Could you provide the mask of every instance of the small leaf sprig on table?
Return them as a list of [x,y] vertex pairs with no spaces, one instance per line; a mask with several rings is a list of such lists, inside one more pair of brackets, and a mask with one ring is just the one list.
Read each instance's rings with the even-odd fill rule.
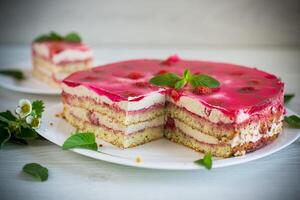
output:
[[21,70],[15,69],[0,69],[0,75],[7,76],[11,77],[19,81],[23,80],[25,79],[25,75],[24,74]]
[[28,139],[29,140],[35,139],[39,136],[36,130],[40,127],[42,114],[44,110],[44,105],[43,101],[39,100],[33,101],[32,103],[26,99],[21,99],[17,108],[14,115],[11,111],[0,112],[0,148],[8,141],[16,143],[27,144]]

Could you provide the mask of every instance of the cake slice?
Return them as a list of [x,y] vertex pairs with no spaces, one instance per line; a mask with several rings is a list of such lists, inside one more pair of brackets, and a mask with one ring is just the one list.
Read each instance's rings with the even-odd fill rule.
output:
[[50,33],[49,35],[45,35],[38,38],[32,43],[32,53],[33,75],[39,79],[49,84],[50,86],[59,87],[62,80],[69,75],[75,71],[84,70],[92,67],[92,52],[90,48],[86,45],[82,43],[80,38],[76,33],[71,33],[64,37],[61,36],[56,33]]
[[[236,65],[202,61],[182,60],[176,57],[172,57],[164,61],[160,60],[133,60],[115,63],[97,67],[89,70],[74,73],[64,80],[62,86],[63,90],[62,95],[64,107],[64,118],[80,130],[95,132],[96,136],[106,141],[123,148],[136,146],[164,136],[172,141],[186,146],[203,153],[211,153],[215,156],[226,157],[242,155],[260,148],[277,138],[282,129],[282,121],[284,112],[283,101],[283,83],[275,76],[259,70]],[[189,83],[180,89],[175,89],[164,80],[159,84],[164,86],[153,85],[148,81],[155,76],[172,73],[180,77],[187,69],[194,75],[205,74],[219,81],[220,85],[214,88],[200,86],[195,87]]]

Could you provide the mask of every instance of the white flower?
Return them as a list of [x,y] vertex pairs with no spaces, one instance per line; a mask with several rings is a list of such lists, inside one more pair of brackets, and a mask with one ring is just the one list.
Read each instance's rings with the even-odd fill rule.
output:
[[29,115],[32,111],[32,106],[30,101],[26,99],[21,99],[19,102],[19,106],[17,107],[16,112],[21,118],[23,118]]
[[35,129],[39,128],[41,123],[41,119],[39,118],[34,118],[34,117],[30,115],[26,117],[26,123],[28,123],[31,127]]
[[30,115],[26,117],[26,122],[27,124],[31,124],[33,120],[33,116]]

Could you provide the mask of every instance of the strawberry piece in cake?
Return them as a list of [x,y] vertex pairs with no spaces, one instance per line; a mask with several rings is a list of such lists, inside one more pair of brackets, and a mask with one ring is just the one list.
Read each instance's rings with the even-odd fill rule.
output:
[[[77,40],[68,40],[68,35],[63,37],[55,33],[49,33],[51,34],[39,38],[35,40],[32,44],[32,52],[33,74],[36,77],[52,86],[59,87],[62,80],[73,72],[90,68],[92,65],[92,52],[90,48],[81,42],[80,38],[78,36]],[[70,33],[74,36],[75,33]]]
[[[99,138],[123,148],[136,146],[164,136],[170,140],[204,153],[209,153],[221,157],[229,157],[235,155],[242,155],[262,147],[275,139],[282,130],[282,122],[284,110],[283,97],[283,83],[275,76],[259,70],[231,64],[176,59],[171,65],[162,64],[162,60],[132,60],[110,64],[84,71],[74,73],[65,79],[62,85],[63,91],[62,96],[64,107],[64,115],[67,121],[81,130],[94,132]],[[204,85],[195,87],[191,84],[182,85],[182,89],[177,89],[149,84],[149,80],[153,77],[171,72],[180,76],[188,68],[192,74],[205,74],[217,79],[220,83],[219,87],[210,88]]]

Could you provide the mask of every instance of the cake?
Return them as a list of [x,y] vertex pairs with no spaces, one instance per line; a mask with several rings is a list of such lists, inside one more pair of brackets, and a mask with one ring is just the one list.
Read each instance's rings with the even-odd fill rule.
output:
[[[207,153],[220,157],[227,157],[243,155],[248,152],[254,151],[275,140],[282,130],[282,123],[284,111],[283,96],[284,84],[274,75],[252,68],[231,64],[213,62],[189,60],[182,60],[175,56],[165,60],[145,59],[124,61],[101,66],[88,70],[74,73],[63,80],[62,87],[63,115],[68,122],[80,130],[94,132],[97,137],[121,148],[128,148],[143,144],[156,139],[164,137],[172,141],[186,146],[200,152]],[[181,75],[187,68],[194,74],[207,74],[221,83],[217,88],[201,87],[193,88],[190,84],[186,84],[183,88],[179,89],[154,85],[149,82],[151,78],[160,74],[173,73]]]
[[[49,35],[40,37],[35,40],[32,44],[32,53],[33,75],[37,78],[47,83],[51,86],[55,87],[59,87],[62,80],[72,73],[76,71],[88,69],[92,66],[92,52],[90,48],[86,45],[82,43],[80,38],[76,34],[77,40],[70,40],[66,39],[68,35],[64,38],[65,37],[60,36],[55,33],[50,33]],[[74,36],[75,33],[68,34],[72,36]]]

